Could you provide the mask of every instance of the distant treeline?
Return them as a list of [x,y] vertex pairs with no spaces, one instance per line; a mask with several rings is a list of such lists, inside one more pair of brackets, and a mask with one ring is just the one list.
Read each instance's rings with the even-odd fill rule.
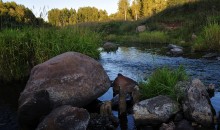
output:
[[49,22],[53,25],[60,26],[72,25],[77,23],[90,22],[98,21],[119,20],[137,20],[141,18],[149,17],[155,14],[160,12],[165,9],[171,7],[189,2],[194,2],[199,0],[133,0],[131,4],[130,5],[129,0],[119,0],[118,5],[118,11],[114,14],[108,15],[106,11],[107,10],[98,10],[97,8],[93,7],[80,7],[77,12],[75,9],[66,9],[68,8],[60,9],[53,9],[48,12],[48,18]]
[[40,26],[46,23],[44,21],[42,18],[36,18],[32,11],[24,6],[22,5],[17,4],[14,2],[5,2],[5,3],[0,0],[0,29],[8,27],[12,28],[17,27],[18,27],[26,25],[30,26]]
[[53,9],[48,12],[48,17],[49,23],[53,24],[51,25],[61,26],[72,25],[78,23],[88,22],[101,21],[105,21],[109,20],[109,18],[107,12],[104,10],[98,10],[97,8],[93,7],[81,7],[83,8],[79,8],[77,12],[75,9],[70,9],[70,10],[66,8],[59,10],[61,9]]
[[[130,4],[128,0],[119,0],[118,5],[118,11],[114,14],[108,15],[107,11],[105,10],[100,10],[94,7],[82,7],[77,10],[64,8],[65,9],[53,9],[49,11],[48,12],[48,18],[49,24],[57,26],[62,26],[73,25],[79,23],[91,22],[95,22],[99,21],[100,22],[112,20],[137,20],[143,18],[149,17],[157,13],[158,13],[167,8],[183,4],[187,2],[192,2],[197,1],[199,0],[132,0]],[[2,2],[2,0],[0,0],[0,30],[1,28],[10,27],[17,27],[25,25],[38,26],[46,25],[46,22],[44,22],[43,18],[36,18],[32,11],[24,6],[22,5],[17,4],[14,2]],[[43,12],[38,12],[41,13]]]

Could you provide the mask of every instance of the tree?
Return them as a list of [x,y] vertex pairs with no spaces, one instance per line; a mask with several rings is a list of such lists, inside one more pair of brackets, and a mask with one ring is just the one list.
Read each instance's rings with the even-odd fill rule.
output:
[[141,10],[141,3],[140,2],[142,1],[138,0],[133,0],[131,7],[132,15],[135,19],[136,20],[137,20],[140,14]]
[[126,21],[127,20],[127,16],[129,4],[129,1],[127,0],[119,0],[118,6],[118,10],[119,14],[124,16],[124,20]]

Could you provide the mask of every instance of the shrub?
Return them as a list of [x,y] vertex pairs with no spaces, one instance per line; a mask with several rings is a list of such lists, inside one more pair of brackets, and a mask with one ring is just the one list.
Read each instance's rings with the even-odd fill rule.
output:
[[178,89],[179,88],[175,88],[175,86],[179,80],[180,81],[187,80],[188,78],[188,77],[183,67],[181,65],[178,69],[174,70],[172,70],[166,67],[158,69],[149,77],[147,82],[142,82],[138,85],[140,85],[140,91],[143,99],[145,99],[153,97],[160,95],[167,95],[171,97],[177,101],[180,95],[177,95],[176,93]]

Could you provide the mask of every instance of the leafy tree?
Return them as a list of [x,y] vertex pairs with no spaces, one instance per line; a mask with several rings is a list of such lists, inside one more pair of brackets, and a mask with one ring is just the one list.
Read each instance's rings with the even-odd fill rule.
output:
[[133,0],[131,7],[131,10],[133,18],[135,18],[135,20],[139,19],[137,18],[140,17],[141,7],[141,3],[140,2],[142,1],[138,0]]
[[125,16],[124,17],[125,22],[127,19],[129,5],[129,1],[127,0],[119,0],[118,7],[118,11],[119,15]]

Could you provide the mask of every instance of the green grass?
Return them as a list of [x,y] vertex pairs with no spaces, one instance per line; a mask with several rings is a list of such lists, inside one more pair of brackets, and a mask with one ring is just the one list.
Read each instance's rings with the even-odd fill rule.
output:
[[148,78],[147,82],[143,82],[139,83],[141,95],[142,95],[142,99],[146,99],[154,97],[160,95],[167,95],[178,101],[178,100],[180,96],[177,92],[179,89],[174,87],[178,81],[183,81],[188,79],[188,77],[183,67],[181,65],[178,69],[174,70],[172,70],[166,67],[162,68],[159,69],[152,73],[152,75]]
[[119,43],[123,44],[136,43],[141,43],[145,44],[152,43],[168,43],[168,39],[169,39],[168,35],[164,32],[160,31],[145,31],[147,32],[138,33],[140,34],[136,34],[130,35],[132,34],[123,35],[119,35],[111,34],[105,37],[106,42],[107,41],[110,41]]
[[94,32],[86,29],[76,28],[78,27],[72,28],[38,28],[40,29],[34,28],[25,28],[20,30],[12,29],[7,29],[0,32],[0,79],[8,81],[13,80],[21,80],[25,77],[29,75],[31,68],[35,65],[43,62],[55,56],[68,51],[74,51],[82,53],[94,58],[98,59],[100,54],[101,53],[97,50],[102,40],[100,34]]
[[201,34],[200,34],[195,42],[194,46],[193,44],[193,49],[196,51],[205,51],[203,50],[210,51],[220,51],[220,24],[216,23],[210,23],[206,26],[205,26]]

